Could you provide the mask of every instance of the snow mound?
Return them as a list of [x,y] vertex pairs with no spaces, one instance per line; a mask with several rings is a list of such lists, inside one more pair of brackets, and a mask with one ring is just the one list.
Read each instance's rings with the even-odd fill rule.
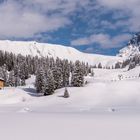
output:
[[17,112],[21,113],[26,113],[31,112],[31,109],[27,107],[25,107],[23,108]]
[[31,97],[31,96],[27,94],[28,93],[22,90],[23,89],[13,88],[7,88],[3,90],[0,90],[0,104],[11,104],[22,103],[28,101]]

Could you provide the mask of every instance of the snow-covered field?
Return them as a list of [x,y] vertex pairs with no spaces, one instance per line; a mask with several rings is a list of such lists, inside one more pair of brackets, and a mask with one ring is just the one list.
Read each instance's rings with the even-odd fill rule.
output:
[[[56,91],[54,95],[43,97],[45,96],[36,97],[35,89],[33,85],[34,77],[27,81],[27,87],[10,88],[6,88],[0,91],[0,131],[1,133],[0,138],[3,140],[58,140],[127,140],[139,140],[140,138],[139,134],[140,124],[140,80],[139,75],[140,71],[140,67],[136,67],[135,69],[128,71],[124,69],[117,70],[95,69],[95,77],[86,77],[88,84],[83,87],[79,88],[75,88],[69,87],[68,90],[71,97],[66,99],[62,97],[64,89],[60,89]],[[122,80],[119,80],[118,75],[123,75]]]
[[38,114],[32,113],[11,113],[9,114],[0,114],[0,128],[1,134],[0,138],[3,140],[95,140],[107,140],[139,140],[140,118],[140,114],[127,115],[117,114],[71,114],[61,113],[46,114],[42,113]]

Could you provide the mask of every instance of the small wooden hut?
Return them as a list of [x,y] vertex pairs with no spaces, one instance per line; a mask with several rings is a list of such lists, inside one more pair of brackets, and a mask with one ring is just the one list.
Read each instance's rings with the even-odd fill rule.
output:
[[4,88],[5,81],[3,80],[5,79],[0,78],[0,89]]

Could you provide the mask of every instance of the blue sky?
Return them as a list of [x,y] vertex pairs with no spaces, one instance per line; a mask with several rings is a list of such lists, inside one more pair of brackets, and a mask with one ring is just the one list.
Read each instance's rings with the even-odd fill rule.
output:
[[140,28],[140,0],[124,0],[126,1],[118,0],[0,0],[0,20],[1,18],[0,27],[0,39],[23,40],[35,40],[41,42],[60,44],[74,47],[82,51],[90,53],[94,53],[114,55],[117,53],[120,48],[124,47],[132,36],[133,33],[139,32]]

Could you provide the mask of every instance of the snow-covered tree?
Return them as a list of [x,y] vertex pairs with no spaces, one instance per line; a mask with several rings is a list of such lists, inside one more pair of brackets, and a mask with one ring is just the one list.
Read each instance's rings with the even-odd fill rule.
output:
[[70,66],[68,60],[63,60],[62,64],[63,62],[62,66],[63,64],[62,68],[63,82],[63,87],[70,85],[69,84],[70,70]]
[[0,67],[0,78],[3,79],[4,79],[4,75],[2,67]]
[[118,62],[115,64],[115,69],[117,69],[121,68],[121,64],[122,63]]
[[58,67],[54,67],[52,70],[53,75],[54,79],[54,83],[55,89],[61,88],[63,85],[63,81],[62,68]]
[[4,67],[3,65],[1,71],[2,69],[2,78],[3,78],[5,82],[5,86],[8,86],[8,74],[7,69],[5,64]]
[[91,75],[93,78],[95,74],[93,69],[91,69]]
[[64,98],[69,98],[70,96],[67,88],[65,88],[64,94]]
[[44,95],[50,95],[54,93],[55,87],[53,74],[51,70],[50,69],[48,70],[47,71],[45,76],[46,78],[45,88]]
[[45,72],[43,68],[42,67],[38,69],[35,82],[36,89],[37,93],[44,93],[45,92],[46,80]]
[[136,67],[136,66],[135,62],[130,62],[128,70],[130,70]]
[[84,76],[82,66],[80,62],[81,61],[76,61],[75,63],[74,70],[72,74],[71,83],[72,86],[80,87],[83,86],[84,82]]
[[98,68],[102,68],[102,64],[100,62],[98,65]]
[[10,71],[8,81],[9,86],[14,87],[15,85],[15,80],[14,71]]
[[21,85],[21,83],[19,73],[19,66],[17,65],[14,66],[14,71],[15,81],[15,85],[16,87]]
[[5,61],[4,56],[4,52],[0,50],[0,67],[4,65]]

